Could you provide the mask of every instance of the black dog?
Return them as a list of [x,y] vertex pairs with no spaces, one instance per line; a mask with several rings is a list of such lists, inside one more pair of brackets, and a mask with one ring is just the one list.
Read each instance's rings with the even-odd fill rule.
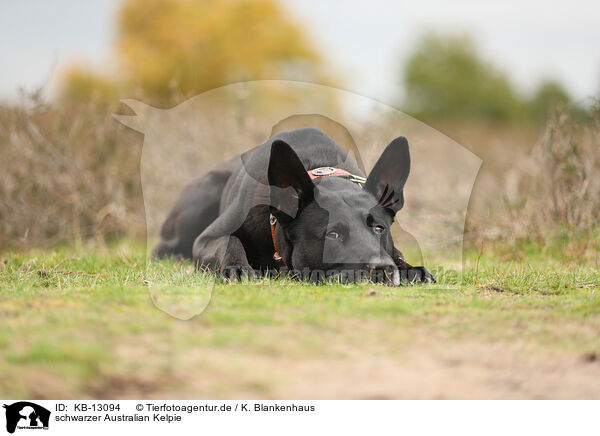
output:
[[407,140],[401,136],[389,144],[367,178],[354,159],[326,134],[316,128],[302,128],[279,133],[257,148],[222,164],[204,176],[185,187],[161,230],[161,240],[154,250],[155,256],[162,257],[172,255],[194,259],[196,265],[207,267],[233,279],[257,272],[292,270],[312,279],[339,277],[345,282],[369,278],[373,281],[397,285],[404,281],[435,281],[424,267],[413,267],[405,262],[403,255],[394,246],[390,229],[395,215],[404,205],[403,188],[410,171],[410,156]]

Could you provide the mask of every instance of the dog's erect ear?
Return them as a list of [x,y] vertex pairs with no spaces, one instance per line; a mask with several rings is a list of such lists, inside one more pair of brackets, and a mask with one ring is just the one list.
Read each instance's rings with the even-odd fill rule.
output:
[[389,144],[382,154],[369,175],[363,189],[373,194],[381,206],[391,211],[392,214],[396,214],[404,205],[403,189],[410,171],[410,156],[408,143],[405,137],[398,137]]
[[268,180],[270,187],[270,211],[281,224],[285,225],[292,221],[302,209],[314,199],[314,185],[298,156],[288,144],[281,140],[276,140],[272,143],[268,171]]

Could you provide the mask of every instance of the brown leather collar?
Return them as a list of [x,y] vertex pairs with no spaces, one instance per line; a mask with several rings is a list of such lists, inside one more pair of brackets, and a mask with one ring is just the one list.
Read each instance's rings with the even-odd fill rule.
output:
[[[307,171],[312,181],[313,180],[325,177],[341,177],[346,178],[362,186],[366,181],[365,177],[355,175],[343,169],[331,167],[322,167]],[[273,259],[278,262],[282,262],[285,266],[285,262],[279,253],[276,237],[276,233],[277,219],[270,213],[270,221],[271,233],[274,250]]]

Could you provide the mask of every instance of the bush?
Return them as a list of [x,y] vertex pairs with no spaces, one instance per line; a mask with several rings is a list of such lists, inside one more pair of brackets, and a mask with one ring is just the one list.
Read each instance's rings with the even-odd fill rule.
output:
[[47,106],[34,99],[19,107],[0,107],[0,153],[3,165],[0,174],[0,248],[58,244],[62,242],[82,241],[91,238],[99,242],[111,237],[141,235],[145,233],[144,216],[139,171],[141,144],[139,135],[118,125],[110,115],[117,109],[96,104],[62,105]]
[[530,206],[537,210],[542,222],[563,227],[569,230],[588,233],[596,228],[600,222],[600,149],[600,112],[597,107],[590,109],[590,120],[587,124],[576,121],[564,106],[549,121],[544,136],[532,153],[538,168],[532,187]]
[[579,120],[567,106],[562,106],[551,118],[546,127],[543,137],[532,151],[530,158],[520,166],[514,165],[513,174],[518,174],[518,183],[519,197],[509,205],[511,214],[500,215],[506,230],[504,236],[512,240],[530,240],[559,254],[576,258],[592,251],[597,254],[600,231],[600,142],[600,111],[597,106],[589,110],[586,121]]
[[570,102],[570,98],[567,92],[559,82],[548,80],[541,83],[536,90],[529,104],[530,113],[536,122],[546,122],[552,114],[555,109],[560,105],[568,105]]

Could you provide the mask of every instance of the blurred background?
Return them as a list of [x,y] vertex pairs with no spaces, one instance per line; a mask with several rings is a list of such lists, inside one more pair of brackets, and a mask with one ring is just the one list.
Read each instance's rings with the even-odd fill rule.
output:
[[[498,2],[454,1],[384,2],[282,1],[102,0],[89,3],[66,0],[51,2],[28,0],[0,4],[0,43],[3,61],[0,83],[0,249],[65,244],[103,245],[116,238],[144,238],[146,229],[140,179],[140,156],[144,136],[116,123],[111,114],[133,114],[120,100],[131,97],[160,108],[170,108],[206,90],[241,81],[272,79],[310,82],[344,89],[394,107],[439,130],[484,160],[469,206],[465,237],[466,248],[493,247],[501,256],[519,258],[534,251],[568,260],[597,257],[600,210],[600,117],[596,103],[600,92],[600,6],[594,1],[518,1]],[[270,95],[267,103],[275,106],[298,96]]]

